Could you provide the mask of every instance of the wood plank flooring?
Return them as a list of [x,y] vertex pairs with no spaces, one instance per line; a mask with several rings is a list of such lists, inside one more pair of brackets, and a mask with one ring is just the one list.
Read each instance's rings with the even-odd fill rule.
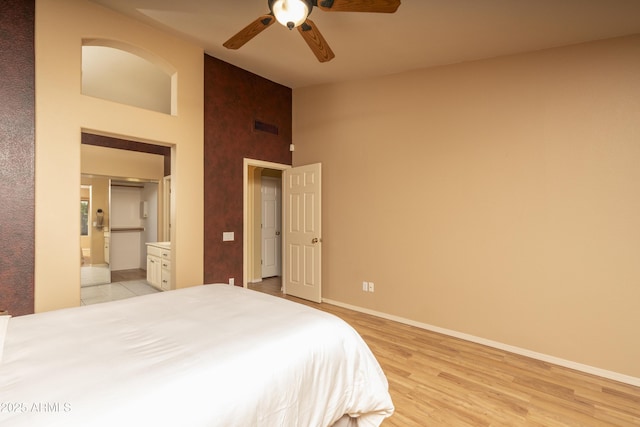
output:
[[253,289],[309,305],[336,315],[351,324],[366,341],[387,375],[391,394],[396,410],[394,415],[383,422],[382,427],[436,426],[459,426],[463,427],[494,426],[640,426],[640,388],[620,383],[529,358],[324,303],[318,304],[283,295],[280,291],[280,278],[273,278],[248,286]]

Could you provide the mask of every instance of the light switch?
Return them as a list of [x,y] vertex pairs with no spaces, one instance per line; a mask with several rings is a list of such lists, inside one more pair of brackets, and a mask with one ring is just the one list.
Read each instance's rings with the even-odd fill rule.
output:
[[234,241],[234,232],[223,232],[223,241]]

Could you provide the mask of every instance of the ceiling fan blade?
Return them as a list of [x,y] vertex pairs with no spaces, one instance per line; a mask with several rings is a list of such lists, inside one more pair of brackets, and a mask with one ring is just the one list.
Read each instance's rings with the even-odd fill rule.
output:
[[223,46],[229,49],[237,49],[241,47],[275,22],[274,16],[270,15],[262,15],[237,33],[224,43]]
[[303,24],[297,27],[300,33],[312,51],[320,62],[325,62],[329,61],[335,57],[335,55],[313,22],[308,18]]
[[325,11],[363,12],[386,13],[395,13],[399,6],[400,6],[401,0],[317,0],[317,7]]

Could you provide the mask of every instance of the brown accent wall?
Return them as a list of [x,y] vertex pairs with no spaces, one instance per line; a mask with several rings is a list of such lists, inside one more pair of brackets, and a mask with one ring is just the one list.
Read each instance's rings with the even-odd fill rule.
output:
[[[233,277],[237,286],[243,284],[243,159],[248,158],[291,165],[292,157],[288,147],[292,141],[291,133],[292,113],[292,90],[205,54],[204,111],[205,117],[204,132],[204,279],[205,283],[226,282]],[[226,231],[235,232],[235,241],[222,242],[222,234]],[[254,124],[258,120],[258,127],[265,130],[254,130]],[[277,135],[271,133],[277,128]]]
[[0,74],[2,81],[0,88],[0,234],[2,241],[0,245],[0,310],[5,309],[13,316],[34,313],[34,261],[35,211],[34,176],[35,124],[35,74],[34,30],[35,2],[26,0],[3,0],[0,16]]

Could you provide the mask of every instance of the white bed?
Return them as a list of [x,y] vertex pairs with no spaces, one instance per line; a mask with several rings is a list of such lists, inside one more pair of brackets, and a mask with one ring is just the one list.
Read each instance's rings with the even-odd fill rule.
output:
[[206,285],[113,302],[13,318],[9,320],[0,370],[0,426],[11,426],[244,426],[331,426],[339,420],[362,426],[376,426],[393,413],[387,381],[378,363],[360,336],[346,323],[334,316],[297,303],[228,285]]

